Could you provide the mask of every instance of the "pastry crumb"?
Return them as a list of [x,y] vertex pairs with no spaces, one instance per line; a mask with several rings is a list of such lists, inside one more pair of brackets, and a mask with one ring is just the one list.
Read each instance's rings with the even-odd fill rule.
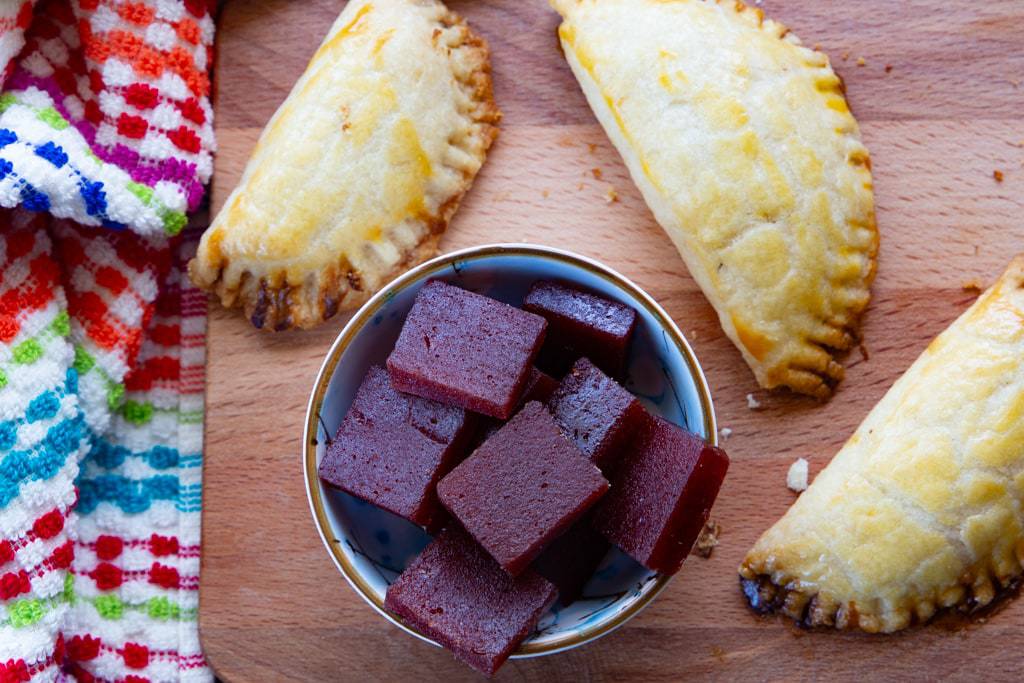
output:
[[719,430],[721,437],[723,441],[728,439],[732,435],[733,431],[732,428],[724,427]]
[[694,545],[694,551],[703,558],[708,558],[712,555],[713,550],[719,543],[718,538],[721,533],[721,526],[716,520],[708,520],[705,523]]
[[722,662],[724,662],[726,653],[724,649],[716,645],[711,648],[711,654],[717,659]]
[[605,201],[610,204],[617,202],[619,198],[617,191],[613,188],[609,188],[605,194]]
[[884,68],[885,72],[889,73],[893,70],[893,66],[890,64],[886,64]]
[[542,191],[542,195],[545,199],[549,197],[550,195],[550,191],[546,189]]
[[603,175],[602,169],[598,167],[594,167],[590,171],[595,180],[601,180]]
[[845,51],[841,54],[841,58],[844,62],[848,60],[850,55],[849,51]]
[[597,144],[593,143],[588,143],[588,149],[589,153],[593,154],[597,148]]
[[587,186],[585,183],[581,182],[578,185],[578,190],[581,191],[585,190]]
[[793,462],[788,471],[786,481],[787,487],[792,491],[798,493],[805,491],[808,487],[808,461],[803,458],[799,458]]
[[998,169],[993,171],[993,177],[995,181],[1001,183],[1004,179],[1004,175],[1002,171]]
[[763,406],[760,401],[756,399],[752,393],[748,393],[746,396],[747,405],[748,409],[753,410],[757,410]]
[[864,57],[858,57],[856,61],[857,66],[861,67],[866,66],[867,63]]
[[961,286],[963,291],[968,293],[979,294],[984,290],[984,286],[978,279],[974,278],[963,282]]

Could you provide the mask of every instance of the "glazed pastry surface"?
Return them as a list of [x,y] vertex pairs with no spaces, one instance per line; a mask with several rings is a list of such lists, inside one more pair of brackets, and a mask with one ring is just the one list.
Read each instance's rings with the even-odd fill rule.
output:
[[858,340],[860,315],[868,303],[878,244],[869,158],[838,79],[825,55],[805,47],[781,24],[765,19],[761,11],[730,0],[551,0],[563,19],[559,32],[563,51],[594,113],[623,158],[656,219],[676,245],[689,270],[718,313],[722,326],[766,389],[783,386],[825,399],[844,373],[834,354],[850,347]]
[[931,344],[874,408],[847,443],[780,520],[761,537],[739,569],[744,590],[756,610],[781,612],[812,625],[890,633],[931,617],[938,609],[952,606],[969,609],[990,603],[999,590],[1021,577],[1024,550],[1024,254],[1013,261],[1003,276]]
[[356,307],[397,273],[435,254],[437,242],[475,176],[497,132],[498,111],[493,101],[487,47],[458,16],[436,0],[353,0],[348,3],[292,91],[265,128],[239,184],[205,235],[189,271],[195,284],[217,293],[226,306],[241,306],[257,328],[312,327],[335,313]]

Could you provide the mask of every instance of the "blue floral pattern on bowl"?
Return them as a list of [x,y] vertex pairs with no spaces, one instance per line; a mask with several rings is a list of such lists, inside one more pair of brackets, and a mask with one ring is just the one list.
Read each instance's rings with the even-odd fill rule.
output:
[[[304,468],[313,516],[334,561],[356,591],[381,614],[415,636],[431,641],[386,612],[383,606],[386,589],[431,539],[422,529],[372,505],[322,484],[315,472],[368,367],[385,363],[420,287],[430,279],[440,279],[518,307],[534,281],[550,278],[574,284],[631,306],[638,312],[638,325],[628,360],[625,384],[652,411],[714,443],[716,439],[714,415],[705,379],[688,344],[672,321],[657,304],[626,278],[591,260],[563,251],[530,245],[497,245],[474,248],[436,258],[399,277],[360,309],[339,336],[326,359],[310,401],[305,446]],[[646,569],[613,547],[584,591],[581,599],[566,607],[553,606],[515,656],[536,656],[575,647],[607,633],[638,612],[667,584],[667,578]]]

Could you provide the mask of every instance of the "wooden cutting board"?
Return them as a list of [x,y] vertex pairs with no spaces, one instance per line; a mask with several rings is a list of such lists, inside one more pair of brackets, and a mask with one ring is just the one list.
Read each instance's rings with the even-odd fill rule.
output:
[[[847,377],[829,404],[760,390],[668,241],[657,226],[588,107],[558,49],[555,15],[543,0],[451,1],[491,43],[497,99],[505,115],[500,139],[441,245],[446,250],[495,241],[529,241],[566,248],[600,259],[638,282],[663,304],[689,337],[706,371],[733,465],[712,515],[722,524],[721,544],[709,560],[691,557],[665,593],[626,626],[596,643],[559,655],[507,664],[498,680],[615,679],[957,679],[1019,680],[1024,664],[1024,599],[1006,603],[983,624],[947,617],[935,625],[888,637],[804,632],[776,618],[757,618],[747,609],[737,588],[736,567],[750,545],[795,499],[785,486],[786,469],[796,457],[809,458],[813,475],[823,467],[868,411],[932,338],[973,301],[965,285],[989,283],[1024,245],[1024,7],[1020,0],[894,2],[890,0],[766,0],[764,10],[828,53],[843,78],[873,160],[881,249],[878,278],[864,328],[866,349],[847,358]],[[478,680],[447,654],[400,632],[364,604],[337,572],[314,529],[304,490],[300,454],[304,410],[319,363],[346,319],[334,319],[311,333],[259,334],[238,314],[211,303],[210,312],[200,629],[206,654],[218,674],[227,681]],[[235,184],[260,130],[289,90],[344,3],[339,0],[231,0],[223,9],[219,25],[215,107],[218,144],[213,200],[217,209]],[[746,397],[752,392],[763,408],[750,411]]]

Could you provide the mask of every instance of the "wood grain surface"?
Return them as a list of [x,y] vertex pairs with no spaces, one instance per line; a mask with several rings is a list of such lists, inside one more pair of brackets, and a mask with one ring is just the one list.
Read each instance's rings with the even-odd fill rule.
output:
[[[558,49],[555,15],[543,0],[468,0],[451,2],[491,44],[497,99],[505,115],[500,139],[442,243],[444,251],[494,241],[529,241],[566,248],[600,259],[643,285],[674,316],[693,344],[708,377],[733,465],[712,515],[723,527],[721,543],[709,560],[692,557],[662,596],[626,626],[596,643],[560,655],[508,663],[497,680],[740,680],[1019,680],[1024,666],[1024,599],[1006,602],[982,624],[953,617],[894,636],[802,631],[779,619],[754,617],[737,590],[736,567],[749,546],[795,499],[785,486],[786,469],[797,456],[810,459],[812,475],[821,469],[881,395],[923,349],[974,298],[964,285],[990,283],[1024,243],[1024,4],[1018,0],[899,2],[888,0],[765,0],[764,11],[828,53],[843,78],[873,160],[881,249],[879,272],[865,326],[865,350],[848,356],[847,377],[829,403],[760,391],[667,239],[660,231],[588,107]],[[373,612],[344,582],[318,538],[307,505],[299,456],[304,410],[319,363],[346,319],[339,317],[310,333],[259,334],[238,314],[211,303],[210,316],[200,628],[206,654],[218,674],[227,681],[474,680],[478,677],[446,654],[399,631]],[[216,71],[216,126],[219,147],[213,193],[215,209],[234,186],[255,140],[344,4],[339,0],[231,0],[221,13]],[[756,412],[747,407],[748,392],[763,404]],[[611,188],[619,201],[605,202]]]

